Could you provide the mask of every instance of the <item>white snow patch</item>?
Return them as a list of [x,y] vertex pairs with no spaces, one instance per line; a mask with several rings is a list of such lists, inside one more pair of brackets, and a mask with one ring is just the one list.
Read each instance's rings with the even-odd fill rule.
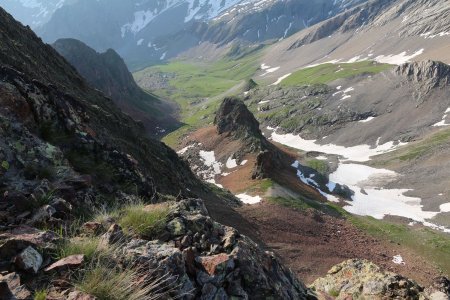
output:
[[446,203],[441,205],[440,206],[440,211],[444,213],[445,212],[450,212],[450,203]]
[[221,172],[221,168],[222,164],[219,162],[217,162],[215,156],[214,151],[205,151],[201,150],[199,153],[200,156],[203,160],[205,165],[213,168],[214,172],[214,174],[220,174]]
[[421,55],[424,51],[423,47],[422,49],[418,50],[410,55],[407,55],[407,52],[405,51],[399,54],[393,55],[395,54],[387,55],[381,55],[377,56],[374,60],[380,63],[385,63],[389,64],[400,65],[410,61],[412,59],[417,56]]
[[316,140],[306,140],[298,135],[288,134],[278,134],[274,131],[270,137],[275,141],[294,148],[306,151],[314,151],[331,154],[339,155],[344,157],[344,160],[358,161],[359,162],[369,161],[371,156],[388,152],[394,150],[400,146],[407,144],[405,143],[399,143],[395,146],[393,141],[374,147],[369,146],[371,145],[360,145],[349,147],[341,146],[332,144],[320,145],[316,143]]
[[365,123],[369,122],[374,119],[376,118],[372,116],[371,116],[363,120],[358,121],[361,123]]
[[243,166],[249,161],[247,160],[243,160],[240,165]]
[[266,100],[258,102],[258,104],[263,104],[268,103],[271,101],[269,100]]
[[[305,184],[310,186],[314,188],[329,201],[338,203],[340,202],[338,198],[336,196],[328,194],[321,190],[320,187],[314,179],[313,181],[314,174],[311,174],[311,176],[307,178],[298,168],[300,163],[296,161],[290,166],[297,169],[297,177]],[[336,184],[329,182],[331,188],[330,191],[334,190]]]
[[280,84],[283,80],[290,76],[292,73],[287,73],[289,74],[286,74],[278,78],[277,81],[276,81],[271,85],[276,85]]
[[392,261],[394,264],[405,265],[405,263],[401,255],[397,255],[393,257]]
[[231,169],[237,167],[237,164],[236,159],[232,159],[232,157],[229,157],[226,163],[226,167],[229,169]]
[[261,77],[266,76],[266,75],[274,72],[280,69],[279,65],[278,67],[271,67],[267,69],[265,69],[265,73],[264,73],[260,75]]
[[315,158],[315,159],[320,160],[325,160],[329,159],[325,156],[321,155],[316,157]]
[[178,151],[177,154],[181,155],[185,154],[188,150],[194,147],[195,147],[194,143],[193,145],[190,145]]
[[244,193],[241,194],[236,195],[236,197],[240,199],[243,203],[250,204],[256,204],[260,202],[261,202],[262,198],[259,196],[251,196]]
[[143,44],[144,40],[144,38],[143,40],[142,38],[137,41],[137,46],[139,46]]
[[161,55],[160,60],[164,60],[166,56],[167,52],[165,52]]

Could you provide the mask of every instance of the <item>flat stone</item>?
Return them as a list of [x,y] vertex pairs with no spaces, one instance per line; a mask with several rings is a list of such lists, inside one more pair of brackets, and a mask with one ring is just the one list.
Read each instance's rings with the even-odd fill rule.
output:
[[52,264],[43,271],[47,272],[53,271],[55,270],[59,270],[72,269],[80,267],[84,262],[85,256],[81,254],[79,255],[72,255],[65,258],[61,259],[56,262]]
[[198,257],[197,260],[203,267],[208,274],[210,275],[214,275],[221,272],[227,271],[231,271],[234,267],[234,259],[228,255],[223,253],[218,255],[210,256]]

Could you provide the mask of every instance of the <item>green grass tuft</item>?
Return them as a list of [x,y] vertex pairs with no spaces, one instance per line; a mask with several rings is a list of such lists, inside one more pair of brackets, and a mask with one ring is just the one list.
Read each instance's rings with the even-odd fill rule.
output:
[[142,204],[135,205],[129,205],[122,209],[120,213],[119,223],[126,232],[133,233],[143,237],[151,238],[157,237],[164,229],[169,211],[169,207],[165,204],[146,206]]
[[58,246],[55,257],[57,259],[62,259],[69,256],[73,255],[84,254],[87,261],[90,261],[94,259],[99,257],[104,250],[99,247],[99,243],[100,241],[98,237],[76,237],[78,238],[73,238],[62,243]]
[[158,278],[151,281],[147,279],[153,270],[146,270],[140,271],[133,269],[121,269],[114,265],[99,261],[88,267],[75,284],[76,289],[96,297],[99,300],[146,300],[169,299],[168,292],[172,289],[174,281],[169,275]]

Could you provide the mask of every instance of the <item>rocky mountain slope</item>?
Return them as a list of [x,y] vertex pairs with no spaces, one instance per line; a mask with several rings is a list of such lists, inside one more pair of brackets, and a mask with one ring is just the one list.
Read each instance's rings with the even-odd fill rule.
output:
[[[192,169],[202,178],[232,191],[245,202],[250,199],[261,200],[261,195],[246,195],[248,188],[258,184],[258,180],[270,179],[293,190],[310,199],[319,199],[323,196],[303,182],[299,180],[291,165],[296,161],[295,156],[269,142],[260,131],[258,122],[242,101],[237,98],[230,97],[224,99],[216,114],[213,127],[203,128],[189,136],[184,142],[185,147],[178,152],[185,157],[190,164]],[[305,173],[309,176],[314,177],[320,187],[328,193],[333,193],[327,187],[328,180],[313,170],[298,164],[299,174]],[[346,188],[337,184],[333,192],[337,194],[346,195]]]
[[300,30],[337,14],[363,1],[359,0],[333,2],[320,0],[312,1],[251,1],[233,0],[223,1],[215,0],[193,1],[182,0],[157,2],[151,1],[96,1],[78,0],[75,4],[62,6],[38,32],[46,41],[52,42],[60,38],[76,38],[90,45],[100,52],[110,48],[116,49],[132,69],[163,61],[176,56],[180,53],[203,42],[207,42],[221,45],[237,39],[254,44],[284,38]]
[[450,25],[448,21],[449,8],[448,1],[426,0],[417,1],[401,0],[392,1],[372,0],[350,9],[298,33],[268,49],[262,61],[267,65],[280,68],[267,76],[274,82],[280,77],[302,67],[325,62],[353,62],[363,60],[374,60],[381,63],[400,64],[413,60],[423,60],[428,59],[442,61],[448,63],[450,59],[447,49],[450,36]]
[[[174,201],[181,198],[204,195],[208,206],[230,221],[237,216],[211,189],[196,178],[174,152],[159,142],[147,139],[141,126],[125,115],[104,95],[88,86],[76,71],[52,47],[45,45],[27,28],[22,26],[3,10],[0,10],[0,35],[1,39],[0,74],[1,105],[0,114],[1,145],[0,252],[0,294],[2,299],[166,299],[172,297],[190,299],[239,296],[244,297],[264,297],[281,294],[288,299],[312,299],[316,298],[273,256],[265,252],[256,244],[233,229],[214,222],[201,200]],[[82,220],[92,220],[80,227]],[[234,198],[222,192],[222,197]]]
[[[398,173],[381,169],[369,169],[365,171],[385,178],[375,185],[386,188],[400,187],[406,189],[401,193],[409,196],[391,203],[393,210],[382,212],[377,208],[367,209],[367,202],[361,202],[362,206],[353,212],[379,217],[398,214],[410,221],[428,222],[442,226],[441,230],[447,230],[448,222],[446,222],[448,197],[446,182],[450,175],[446,169],[430,163],[439,156],[446,156],[448,152],[440,150],[445,141],[450,92],[448,82],[449,66],[443,63],[432,61],[414,62],[395,67],[380,65],[374,62],[346,64],[328,64],[303,70],[275,86],[261,87],[246,93],[245,100],[247,104],[268,131],[273,140],[298,149],[315,152],[318,158],[333,165],[332,157],[338,157],[342,162],[349,161],[364,163],[397,171]],[[407,212],[394,208],[399,202],[412,200],[420,202],[420,210]],[[360,167],[346,165],[349,169],[342,173],[336,172],[335,182],[350,185],[350,181],[343,179],[344,174]],[[318,74],[330,78],[326,84],[317,82],[309,84],[301,80],[315,78]],[[334,74],[344,74],[350,70],[366,70],[367,63],[372,71],[368,72],[360,71],[348,77]],[[377,155],[392,151],[398,153],[395,159],[389,154],[385,154],[387,159],[379,158],[384,163],[377,163]],[[428,148],[422,145],[419,152],[415,145],[425,140],[434,141]],[[371,186],[362,180],[353,189]],[[337,169],[332,167],[325,171],[331,174]],[[309,74],[309,78],[300,77],[300,73]],[[436,176],[429,177],[430,172],[435,172]],[[399,152],[393,151],[397,148],[403,148]],[[385,199],[380,194],[376,199]],[[359,178],[355,178],[353,183],[357,183]],[[330,155],[325,157],[318,152]],[[404,209],[413,209],[407,205]],[[372,73],[376,68],[378,73]]]
[[79,41],[72,39],[60,39],[52,45],[66,60],[70,62],[85,79],[95,88],[101,91],[107,96],[113,99],[118,106],[135,119],[141,121],[149,132],[151,136],[159,136],[167,131],[177,127],[177,121],[171,116],[174,112],[174,108],[170,104],[163,101],[152,95],[145,92],[137,86],[131,74],[128,70],[123,60],[114,50],[110,49],[104,53],[98,53],[90,47]]

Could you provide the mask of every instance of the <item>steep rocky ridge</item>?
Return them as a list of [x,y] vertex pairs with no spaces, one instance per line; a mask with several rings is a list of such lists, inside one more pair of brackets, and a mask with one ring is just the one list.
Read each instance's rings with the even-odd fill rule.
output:
[[176,128],[177,122],[172,116],[174,108],[168,103],[164,102],[153,95],[146,93],[138,87],[123,60],[114,50],[110,49],[103,53],[98,53],[90,47],[79,41],[72,39],[59,39],[52,46],[66,59],[70,62],[85,79],[94,87],[100,90],[107,96],[112,98],[117,105],[134,118],[143,122],[146,128],[152,136],[157,136],[163,134],[167,130]]
[[[184,162],[170,149],[160,142],[146,138],[142,127],[119,110],[110,99],[90,87],[78,74],[52,47],[45,45],[31,31],[14,20],[4,10],[0,10],[0,38],[1,42],[0,69],[0,130],[2,137],[0,141],[0,209],[0,294],[3,299],[29,299],[45,288],[45,297],[56,299],[93,299],[89,292],[99,295],[112,291],[79,290],[79,282],[83,277],[73,276],[101,270],[102,281],[119,276],[119,281],[109,287],[127,295],[139,288],[143,294],[134,299],[164,299],[181,296],[187,299],[240,296],[246,298],[280,295],[288,299],[311,299],[315,298],[272,254],[266,253],[256,244],[233,229],[214,222],[208,214],[219,216],[229,224],[239,219],[238,215],[224,203],[223,198],[235,198],[225,193],[215,194],[213,190],[195,177]],[[138,207],[138,214],[154,213],[162,210],[164,222],[149,233],[139,233],[139,226],[121,229],[126,208],[113,212],[115,206]],[[70,243],[83,243],[87,238],[95,242],[93,253],[81,248],[71,255],[63,255],[59,261],[54,254]],[[99,222],[87,222],[80,229],[77,220],[91,218],[95,207],[103,207],[108,215]],[[190,200],[144,206],[133,206],[142,201],[155,203],[185,198],[191,196],[204,196],[211,213],[207,211],[201,200]],[[241,219],[235,223],[250,232],[252,228]],[[96,261],[89,256],[99,252],[103,255]],[[131,279],[130,285],[121,287],[121,281]],[[156,283],[156,288],[147,289],[147,283]]]

